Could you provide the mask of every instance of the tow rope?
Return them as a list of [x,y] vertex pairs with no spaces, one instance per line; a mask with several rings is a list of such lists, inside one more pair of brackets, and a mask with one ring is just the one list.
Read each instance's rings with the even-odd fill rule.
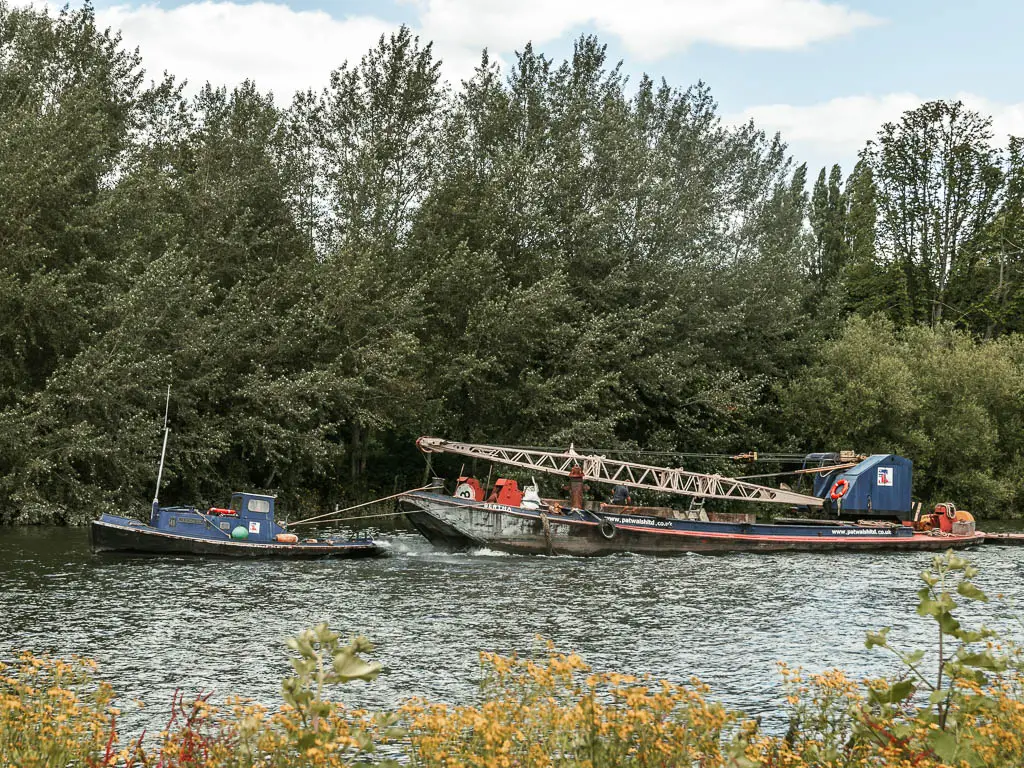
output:
[[434,486],[428,485],[422,487],[411,489],[377,499],[351,506],[342,510],[337,509],[323,514],[288,524],[288,529],[315,522],[320,523],[341,522],[391,517],[407,514],[401,511],[389,513],[359,516],[327,517],[331,515],[338,515],[342,513],[391,500],[412,492],[426,490]]

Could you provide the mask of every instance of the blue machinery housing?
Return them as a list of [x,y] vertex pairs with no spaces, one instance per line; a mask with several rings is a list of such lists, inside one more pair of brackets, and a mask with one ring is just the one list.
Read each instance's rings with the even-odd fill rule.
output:
[[[869,457],[854,467],[816,476],[814,482],[814,495],[826,499],[825,510],[835,516],[871,515],[877,517],[890,517],[902,520],[910,519],[912,515],[911,487],[913,464],[911,460],[894,454],[877,454]],[[844,479],[846,483],[845,491],[841,494],[835,493],[843,488]]]

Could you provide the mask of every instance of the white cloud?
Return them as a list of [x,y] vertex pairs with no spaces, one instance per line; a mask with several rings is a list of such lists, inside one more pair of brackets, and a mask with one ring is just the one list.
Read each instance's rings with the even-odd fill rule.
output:
[[1007,136],[1015,136],[1024,137],[1024,102],[1012,104],[1003,104],[992,101],[984,97],[961,93],[954,97],[962,101],[969,107],[983,114],[992,116],[993,120],[992,128],[995,140],[1002,145],[1006,142]]
[[207,81],[232,86],[247,78],[253,80],[261,90],[273,90],[278,101],[287,103],[296,90],[326,85],[329,73],[347,60],[357,60],[384,34],[393,30],[395,25],[370,16],[358,16],[337,20],[322,11],[295,11],[284,5],[261,2],[242,4],[227,2],[201,2],[165,9],[153,5],[121,6],[96,10],[99,24],[120,30],[126,45],[139,47],[147,72],[156,80],[164,69],[179,78],[187,78],[194,90]]
[[910,93],[898,93],[881,96],[855,96],[834,98],[828,101],[810,105],[772,104],[753,106],[730,118],[728,122],[739,123],[752,119],[759,128],[771,132],[779,131],[787,141],[817,145],[824,149],[851,150],[855,151],[874,135],[883,123],[898,118],[902,112],[920,105],[924,100]]
[[[330,72],[346,62],[357,62],[382,36],[396,31],[398,24],[369,15],[353,16],[338,19],[321,10],[301,11],[280,3],[258,1],[252,3],[207,0],[166,8],[155,5],[121,5],[97,10],[98,24],[121,31],[125,45],[139,48],[147,72],[155,80],[166,70],[180,79],[187,79],[193,92],[208,81],[216,85],[232,86],[251,78],[262,91],[272,90],[278,103],[287,103],[296,91],[311,88],[318,90],[327,84]],[[470,75],[479,62],[484,43],[467,45],[451,41],[442,46],[435,45],[434,54],[443,60],[442,73],[453,84]],[[425,44],[433,39],[413,24],[409,25]],[[501,61],[500,53],[491,58]]]
[[[860,149],[876,135],[883,123],[898,120],[902,113],[923,104],[927,99],[911,93],[895,93],[879,96],[859,96],[841,97],[810,105],[771,104],[754,106],[726,119],[734,125],[752,119],[758,127],[770,133],[780,132],[798,161],[807,161],[811,169],[838,162],[846,169],[851,168]],[[1024,103],[1004,104],[971,93],[958,93],[950,98],[962,100],[967,107],[992,117],[994,140],[1004,146],[1008,135],[1024,136]]]
[[618,37],[632,55],[645,59],[658,59],[698,42],[748,49],[793,49],[880,22],[874,17],[825,0],[631,0],[517,0],[420,0],[421,23],[430,38],[465,46],[490,47],[500,51],[511,51],[529,41],[540,43],[553,40],[584,26],[592,26],[604,33]]
[[[408,24],[426,41],[435,41],[435,54],[443,60],[443,73],[453,84],[470,75],[485,46],[498,61],[531,40],[539,45],[586,27],[619,39],[631,54],[644,61],[663,57],[698,41],[738,48],[786,49],[799,47],[876,23],[877,19],[830,0],[713,0],[555,0],[410,0]],[[328,74],[346,60],[355,61],[397,25],[369,14],[336,19],[323,10],[297,11],[282,2],[205,0],[166,8],[156,4],[126,4],[96,10],[100,24],[121,30],[126,45],[139,47],[149,74],[156,79],[164,69],[190,82],[193,90],[207,81],[231,86],[248,77],[263,90],[273,90],[279,103],[288,102],[295,90],[326,85]]]

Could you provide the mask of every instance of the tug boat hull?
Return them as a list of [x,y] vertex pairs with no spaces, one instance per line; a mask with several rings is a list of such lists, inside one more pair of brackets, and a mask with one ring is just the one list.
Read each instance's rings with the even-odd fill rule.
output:
[[386,554],[388,550],[370,539],[357,539],[349,541],[329,541],[313,543],[287,543],[243,541],[184,535],[158,530],[136,520],[104,514],[100,520],[92,521],[90,528],[90,539],[93,550],[97,552],[120,552],[142,554],[220,556],[246,558],[278,558],[299,559],[376,557]]

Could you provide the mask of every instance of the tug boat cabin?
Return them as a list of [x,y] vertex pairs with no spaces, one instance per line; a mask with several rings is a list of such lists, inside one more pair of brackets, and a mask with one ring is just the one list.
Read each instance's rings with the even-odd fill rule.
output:
[[234,540],[267,543],[278,541],[285,543],[294,543],[298,539],[274,520],[275,496],[241,492],[233,494],[228,508],[211,507],[204,513],[194,507],[177,506],[163,507],[153,504],[149,525],[156,530],[223,541],[225,532]]

